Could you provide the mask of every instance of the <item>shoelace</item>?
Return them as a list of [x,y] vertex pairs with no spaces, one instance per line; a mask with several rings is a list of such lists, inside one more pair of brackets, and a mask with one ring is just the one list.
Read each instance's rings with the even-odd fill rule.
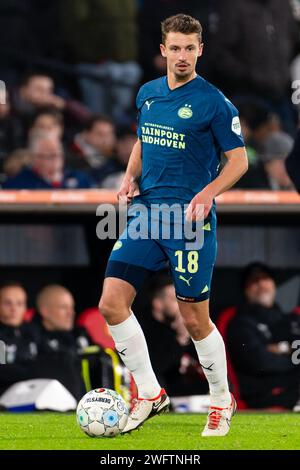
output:
[[216,410],[209,412],[208,420],[209,420],[208,424],[208,428],[214,430],[218,428],[220,421],[222,417],[222,413],[220,411]]

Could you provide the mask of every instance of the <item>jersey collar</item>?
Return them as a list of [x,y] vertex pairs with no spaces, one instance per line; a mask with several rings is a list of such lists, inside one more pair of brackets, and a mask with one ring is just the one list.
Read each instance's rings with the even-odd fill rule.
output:
[[197,73],[196,77],[184,84],[176,88],[172,89],[171,90],[168,84],[167,76],[164,77],[164,85],[166,93],[169,94],[177,92],[178,90],[182,90],[190,87],[195,85],[195,83],[201,78]]

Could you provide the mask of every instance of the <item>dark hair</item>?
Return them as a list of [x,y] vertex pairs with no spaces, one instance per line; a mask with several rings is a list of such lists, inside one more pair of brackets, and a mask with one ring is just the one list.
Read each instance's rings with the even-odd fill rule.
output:
[[199,21],[191,16],[184,14],[178,14],[167,18],[161,23],[162,43],[165,44],[166,37],[169,32],[179,32],[185,34],[190,34],[194,33],[198,34],[200,44],[202,41],[202,33],[203,29]]
[[110,124],[115,127],[115,123],[114,122],[110,117],[103,114],[94,114],[87,120],[84,126],[84,130],[87,131],[91,131],[96,123],[101,122],[109,123]]
[[34,124],[35,122],[40,116],[47,115],[51,116],[60,126],[64,126],[64,119],[63,115],[60,111],[55,108],[51,107],[46,107],[42,108],[39,108],[39,110],[35,112],[30,122],[29,128],[30,127],[31,128]]
[[42,70],[28,70],[30,71],[26,71],[21,78],[20,83],[20,87],[28,85],[31,79],[35,77],[46,77],[52,80],[53,80],[53,77],[49,74]]
[[261,277],[264,277],[272,279],[276,282],[276,278],[271,268],[267,265],[263,263],[259,262],[253,262],[245,267],[241,274],[241,285],[243,290],[245,289],[248,284]]

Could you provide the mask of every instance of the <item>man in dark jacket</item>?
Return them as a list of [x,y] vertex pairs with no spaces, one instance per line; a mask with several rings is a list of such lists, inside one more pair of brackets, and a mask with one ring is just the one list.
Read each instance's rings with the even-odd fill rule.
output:
[[[68,376],[62,376],[61,381],[71,390],[75,390],[77,394],[73,393],[78,399],[84,393],[83,386],[86,392],[92,388],[106,387],[109,388],[115,388],[114,377],[114,367],[110,355],[106,353],[98,346],[93,344],[85,329],[74,325],[75,315],[75,308],[74,299],[70,291],[61,285],[48,285],[41,290],[37,298],[37,307],[39,314],[35,318],[33,323],[39,337],[39,351],[40,355],[50,358],[55,358],[63,364],[68,365],[73,374]],[[118,374],[123,368],[119,367]]]
[[12,364],[17,362],[22,363],[26,363],[34,360],[37,355],[37,346],[35,336],[26,323],[23,321],[27,306],[27,296],[23,287],[18,282],[7,282],[0,287],[0,338],[5,344],[5,360],[6,364]]
[[[4,342],[5,346],[5,364],[0,366],[0,395],[10,386],[18,382],[26,380],[43,378],[48,379],[57,379],[73,394],[75,398],[80,399],[85,390],[83,384],[79,359],[73,357],[75,340],[66,342],[61,350],[61,354],[51,354],[51,347],[48,347],[39,329],[35,325],[28,323],[24,323],[24,317],[26,309],[26,294],[22,286],[15,282],[4,284],[0,289],[0,340]],[[85,345],[86,341],[81,343],[78,338],[78,344]]]
[[38,349],[38,338],[35,331],[26,323],[24,323],[24,317],[27,306],[27,297],[24,288],[17,282],[6,282],[0,286],[0,339],[3,343],[4,347],[3,354],[4,363],[0,367],[0,395],[10,386],[17,382],[33,378],[40,378],[40,374],[41,368],[37,361]]
[[59,285],[49,285],[42,289],[38,295],[37,300],[37,307],[39,314],[35,319],[34,323],[39,333],[41,339],[40,343],[40,352],[46,353],[57,352],[77,356],[78,352],[84,349],[90,345],[90,340],[84,329],[74,327],[75,313],[75,308],[74,299],[70,291],[64,287]]
[[116,138],[115,126],[113,121],[107,116],[99,114],[95,114],[89,119],[81,132],[76,135],[70,147],[70,153],[67,157],[67,166],[80,171],[84,171],[93,181],[97,187],[101,187],[102,183],[104,179],[120,170],[120,166],[115,156]]
[[292,362],[292,344],[294,340],[300,338],[300,319],[298,314],[284,314],[275,302],[276,286],[273,274],[267,266],[259,263],[254,263],[245,270],[243,278],[243,285],[245,301],[238,309],[236,316],[229,324],[227,335],[228,345],[230,356],[238,376],[241,394],[241,398],[246,401],[248,406],[254,408],[263,408],[277,406],[293,409],[299,398],[300,371],[298,366]]

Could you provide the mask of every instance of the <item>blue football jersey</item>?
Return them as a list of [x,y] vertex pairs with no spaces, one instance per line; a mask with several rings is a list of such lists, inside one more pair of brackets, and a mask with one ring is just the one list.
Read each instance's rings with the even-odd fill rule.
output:
[[176,203],[187,204],[199,192],[217,176],[221,151],[225,152],[244,145],[237,109],[233,105],[218,89],[198,75],[194,79],[173,90],[169,88],[166,76],[160,78],[147,83],[140,88],[136,100],[138,112],[138,136],[142,143],[142,173],[140,183],[141,200],[158,203]]

